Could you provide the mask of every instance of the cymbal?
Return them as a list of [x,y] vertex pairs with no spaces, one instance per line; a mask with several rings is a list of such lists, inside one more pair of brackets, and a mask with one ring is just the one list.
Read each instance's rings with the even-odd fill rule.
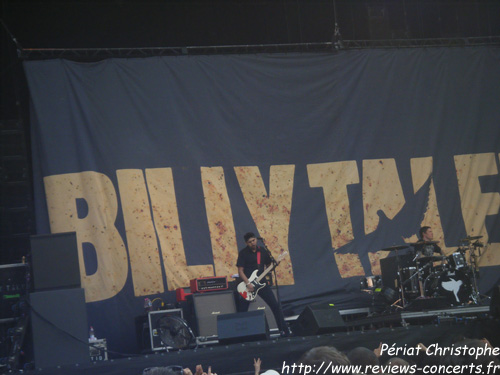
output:
[[470,242],[476,240],[477,240],[483,237],[484,236],[469,236],[465,238],[460,240],[460,242]]
[[381,251],[388,251],[401,250],[409,247],[406,245],[400,245],[398,246],[394,246],[386,248],[381,249]]
[[413,243],[409,243],[410,246],[423,246],[428,245],[437,244],[440,242],[438,241],[420,241]]

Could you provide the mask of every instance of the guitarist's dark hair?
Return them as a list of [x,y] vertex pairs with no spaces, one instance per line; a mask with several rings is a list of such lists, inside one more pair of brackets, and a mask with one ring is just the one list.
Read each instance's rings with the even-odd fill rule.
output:
[[249,232],[245,234],[244,237],[245,243],[250,239],[256,237],[254,233],[250,232]]

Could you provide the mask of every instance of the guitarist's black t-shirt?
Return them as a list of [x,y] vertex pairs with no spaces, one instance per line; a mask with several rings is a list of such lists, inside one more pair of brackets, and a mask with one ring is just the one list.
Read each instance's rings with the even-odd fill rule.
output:
[[[262,248],[258,247],[256,253],[252,252],[249,247],[246,247],[240,251],[237,261],[237,267],[244,267],[244,274],[249,278],[254,270],[258,269],[259,270],[258,274],[261,274],[265,268],[265,266],[271,264],[271,260],[268,253]],[[260,265],[259,267],[257,260],[257,253],[261,253]],[[264,280],[260,281],[263,282]]]

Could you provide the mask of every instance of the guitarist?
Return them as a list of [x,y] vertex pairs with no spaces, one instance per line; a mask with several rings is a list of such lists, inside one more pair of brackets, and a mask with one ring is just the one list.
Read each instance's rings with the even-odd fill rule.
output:
[[[265,249],[257,246],[257,239],[254,233],[249,232],[244,235],[244,239],[247,246],[240,251],[237,261],[238,272],[239,276],[247,286],[247,291],[254,292],[254,286],[250,283],[248,279],[251,275],[253,271],[258,270],[259,275],[272,263],[271,258]],[[258,294],[267,304],[271,309],[273,313],[279,329],[282,336],[289,336],[290,334],[283,315],[282,310],[265,278],[263,278],[260,283],[266,283],[266,286],[259,290]],[[239,311],[244,312],[248,311],[250,302],[239,295]]]

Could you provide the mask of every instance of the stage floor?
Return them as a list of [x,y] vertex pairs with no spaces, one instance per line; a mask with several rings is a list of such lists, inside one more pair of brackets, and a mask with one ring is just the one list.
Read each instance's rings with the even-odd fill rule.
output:
[[[436,311],[415,312],[405,318],[406,324],[391,327],[390,321],[395,319],[393,315],[386,316],[388,326],[381,328],[375,328],[300,337],[278,338],[262,341],[224,345],[214,344],[178,351],[163,352],[105,361],[82,365],[63,366],[58,368],[35,369],[24,373],[40,375],[67,375],[82,374],[105,375],[140,375],[146,367],[177,365],[194,369],[197,364],[202,364],[206,370],[209,364],[217,374],[253,374],[253,358],[261,358],[263,370],[272,368],[282,373],[283,365],[291,365],[306,351],[316,346],[331,345],[344,352],[362,345],[371,349],[378,347],[381,342],[402,347],[416,346],[420,342],[429,345],[433,343],[447,344],[460,335],[472,338],[488,338],[493,346],[499,347],[500,320],[489,318],[483,308],[476,312],[451,309],[456,318],[436,320],[423,319],[428,323],[422,324],[417,319],[424,315],[450,317],[450,312]],[[378,316],[379,321],[370,326],[383,325],[382,316]],[[367,317],[366,321],[373,318]]]

